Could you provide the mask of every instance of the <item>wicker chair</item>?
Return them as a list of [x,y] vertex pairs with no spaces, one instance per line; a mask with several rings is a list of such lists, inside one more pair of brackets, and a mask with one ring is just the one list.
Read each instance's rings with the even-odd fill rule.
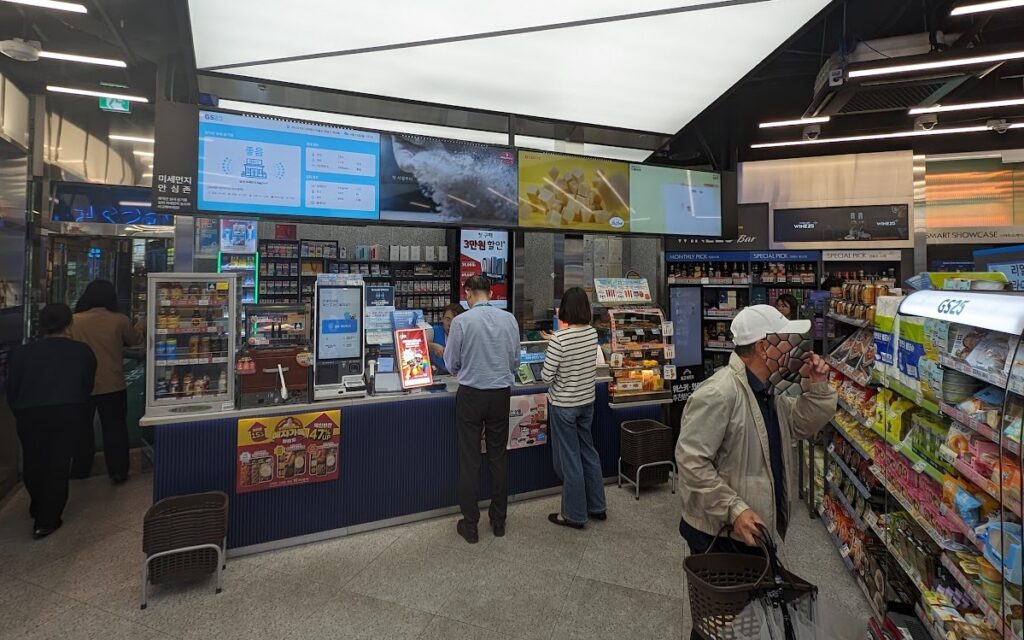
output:
[[671,490],[675,493],[675,479],[677,471],[673,453],[672,430],[658,421],[647,419],[624,421],[620,426],[620,457],[618,463],[618,486],[621,487],[624,480],[635,486],[635,499],[639,500],[641,486],[649,486],[673,479]]
[[167,498],[159,501],[150,507],[144,518],[143,550],[146,555],[143,576],[141,610],[147,607],[149,584],[161,584],[196,579],[217,572],[216,594],[222,591],[222,573],[225,566],[226,539],[228,520],[228,495],[215,491]]

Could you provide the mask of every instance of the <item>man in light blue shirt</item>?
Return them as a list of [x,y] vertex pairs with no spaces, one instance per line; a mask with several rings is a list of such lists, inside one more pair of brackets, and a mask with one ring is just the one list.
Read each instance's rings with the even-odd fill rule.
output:
[[465,283],[465,294],[470,309],[452,321],[444,352],[445,365],[449,372],[457,377],[459,384],[456,401],[456,422],[459,447],[459,500],[463,519],[458,522],[457,531],[470,544],[478,542],[480,441],[482,431],[485,437],[492,492],[489,515],[494,536],[504,536],[507,510],[507,482],[506,449],[508,437],[511,388],[519,365],[520,345],[518,323],[511,314],[490,305],[490,282],[483,276],[473,276]]

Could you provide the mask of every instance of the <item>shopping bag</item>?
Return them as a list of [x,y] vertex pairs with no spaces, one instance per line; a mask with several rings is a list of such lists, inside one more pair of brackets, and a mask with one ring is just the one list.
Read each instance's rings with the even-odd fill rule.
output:
[[[867,626],[866,621],[856,620],[834,606],[825,605],[820,598],[809,594],[796,600],[786,603],[785,609],[773,602],[770,596],[755,599],[734,619],[732,627],[733,636],[728,640],[864,640]],[[792,636],[787,635],[785,615],[788,615]]]

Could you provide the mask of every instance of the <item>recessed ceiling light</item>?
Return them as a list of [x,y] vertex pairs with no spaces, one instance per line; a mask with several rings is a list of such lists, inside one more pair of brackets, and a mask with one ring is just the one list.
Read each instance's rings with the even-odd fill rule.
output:
[[133,151],[134,155],[148,157],[154,157],[154,152],[144,151],[139,150],[135,150]]
[[87,8],[83,5],[78,3],[66,2],[55,0],[3,0],[11,3],[33,6],[37,7],[81,13],[87,13]]
[[944,69],[948,68],[986,64],[1020,59],[1024,58],[1024,50],[1004,53],[984,55],[926,62],[912,63],[900,65],[874,67],[853,70],[848,73],[849,78],[868,77],[883,75],[897,74]]
[[149,103],[148,99],[144,97],[113,93],[109,92],[88,90],[48,85],[47,90],[51,92],[96,97],[104,97],[125,100],[132,102],[138,102]]
[[124,201],[118,201],[119,206],[130,207],[152,207],[151,202],[147,201],[133,201],[128,200]]
[[124,68],[128,67],[123,60],[102,58],[47,51],[39,51],[39,57],[66,61],[100,65]]
[[931,113],[938,113],[954,111],[968,110],[989,108],[1024,105],[1024,97],[1017,99],[1010,99],[982,102],[947,105],[935,105],[928,107],[924,107],[914,108],[909,111],[909,115],[917,115]]
[[145,173],[141,174],[141,177],[144,178],[148,177],[150,178],[154,175],[150,172]]
[[951,15],[956,16],[966,15],[983,12],[1013,8],[1024,7],[1024,0],[996,0],[996,1],[977,3],[958,7],[952,10]]
[[[888,133],[859,135],[829,138],[805,139],[781,142],[752,144],[751,149],[757,149],[850,142],[893,139],[942,135],[974,133],[989,131],[990,127],[986,125],[977,125],[975,126],[940,129],[904,131]],[[1008,125],[1007,129],[1015,129],[1024,128],[1024,123]]]
[[812,124],[826,123],[830,121],[830,117],[826,116],[821,117],[814,117],[780,121],[764,122],[759,124],[759,128],[769,128],[793,126]]
[[151,138],[127,135],[111,134],[107,136],[109,140],[126,141],[130,142],[149,143],[155,143],[155,139]]

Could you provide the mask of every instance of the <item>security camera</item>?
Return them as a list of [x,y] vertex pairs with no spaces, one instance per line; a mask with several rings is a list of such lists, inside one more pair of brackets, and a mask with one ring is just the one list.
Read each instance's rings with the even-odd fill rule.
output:
[[815,140],[819,137],[821,130],[820,125],[808,125],[803,130],[803,140]]
[[936,114],[924,114],[914,119],[914,129],[916,130],[931,131],[938,123],[938,119]]
[[1000,119],[996,120],[991,120],[987,121],[986,126],[991,130],[995,132],[1000,134],[1004,134],[1008,132],[1010,128],[1009,123],[1004,119]]

